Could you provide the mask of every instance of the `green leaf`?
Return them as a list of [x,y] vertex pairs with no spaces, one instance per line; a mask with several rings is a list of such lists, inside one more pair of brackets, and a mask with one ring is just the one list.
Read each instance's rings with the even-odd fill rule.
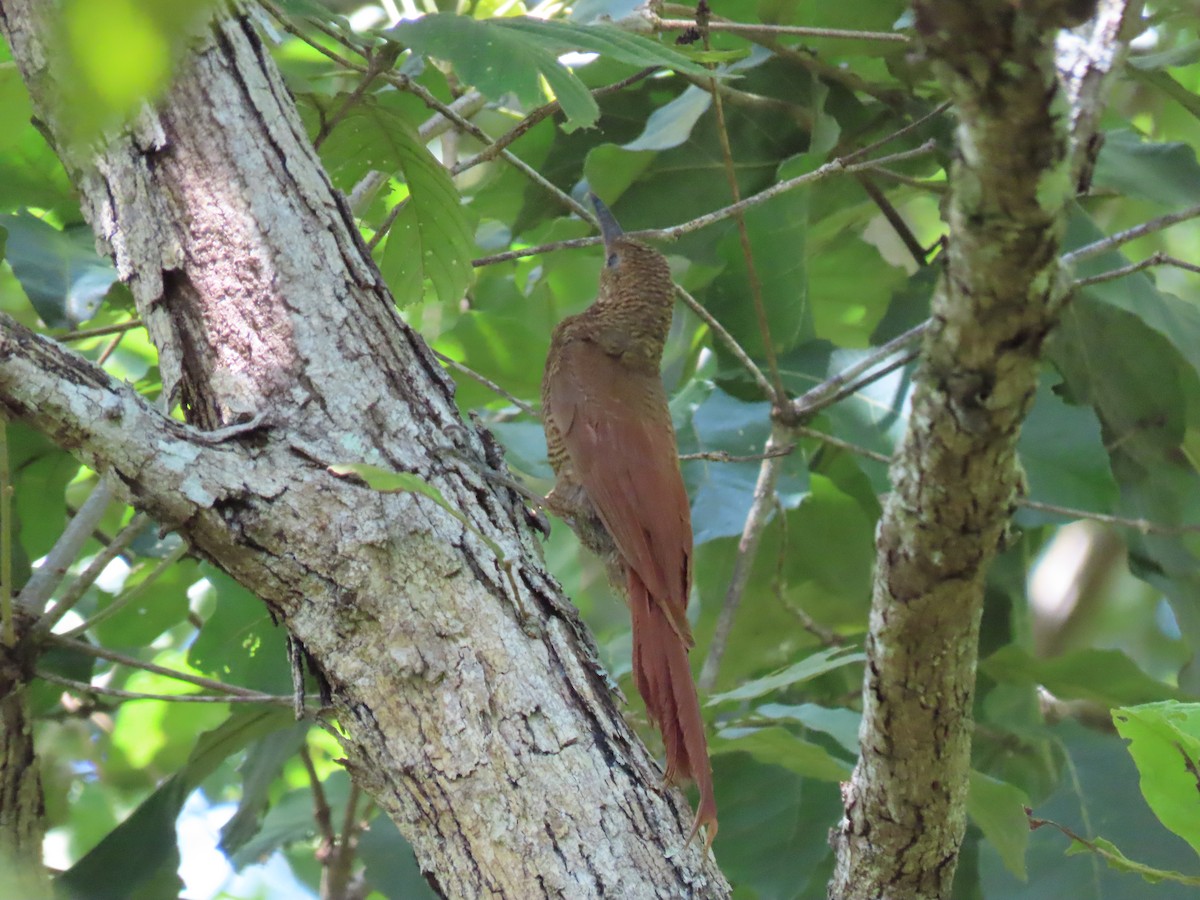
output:
[[[1114,479],[1097,416],[1093,409],[1065,404],[1044,376],[1038,391],[1036,401],[1022,428],[1019,444],[1020,460],[1027,477],[1030,498],[1039,502],[1103,513],[1112,513],[1119,500],[1119,489]],[[1018,514],[1021,523],[1039,523],[1058,520],[1057,516],[1023,508]]]
[[973,770],[970,774],[967,812],[972,822],[980,828],[986,838],[997,851],[1009,871],[1022,881],[1027,880],[1025,857],[1030,837],[1029,825],[1025,810],[1029,804],[1028,796],[1015,786]]
[[[1200,307],[1157,289],[1152,281],[1142,272],[1118,280],[1098,283],[1084,288],[1081,294],[1135,315],[1148,326],[1171,342],[1196,371],[1200,371]],[[1092,220],[1077,214],[1070,219],[1066,245],[1073,248],[1090,244],[1104,237]],[[1076,275],[1084,276],[1104,273],[1126,265],[1130,262],[1121,252],[1111,251],[1081,263]],[[1107,364],[1106,353],[1096,358]],[[1072,305],[1079,306],[1077,296]],[[1092,347],[1094,353],[1102,348]]]
[[875,247],[862,240],[843,233],[838,241],[817,251],[810,250],[807,262],[808,297],[812,306],[815,334],[841,347],[864,347],[870,345],[870,336],[885,314],[893,295],[908,280],[904,270],[887,262]]
[[232,856],[258,833],[262,825],[263,816],[269,806],[269,791],[282,771],[284,764],[294,755],[303,743],[310,727],[308,722],[298,722],[291,727],[270,733],[255,743],[248,751],[239,769],[242,776],[242,790],[236,813],[221,829],[218,847],[228,856]]
[[85,227],[60,231],[27,212],[23,211],[15,215],[0,216],[0,226],[8,230],[6,257],[33,307],[49,328],[73,327],[90,318],[118,276],[111,263],[96,254],[92,232]]
[[198,670],[247,688],[270,694],[289,694],[293,688],[286,646],[286,630],[273,621],[265,604],[224,572],[203,563],[200,570],[212,588],[212,607],[205,606],[203,612],[204,622],[197,637],[188,647],[187,662]]
[[1157,143],[1144,140],[1133,131],[1123,129],[1107,133],[1095,167],[1092,186],[1112,190],[1123,196],[1145,199],[1173,209],[1200,202],[1200,169],[1194,148],[1184,143]]
[[416,474],[399,472],[368,464],[339,464],[328,467],[332,473],[339,476],[355,475],[362,479],[368,486],[377,491],[388,493],[408,492],[417,493],[432,499],[445,510],[458,518],[462,517],[460,512],[449,503],[439,489]]
[[[231,862],[238,871],[250,864],[264,859],[276,850],[299,841],[306,841],[316,833],[316,824],[313,813],[313,796],[311,788],[307,785],[287,792],[268,812],[258,833],[231,857]],[[321,783],[326,800],[332,810],[343,811],[350,794],[350,778],[343,769],[334,772]]]
[[1043,686],[1058,698],[1088,700],[1109,707],[1157,701],[1176,697],[1178,691],[1146,675],[1124,652],[1113,650],[1084,650],[1051,659],[1037,659],[1015,645],[1007,645],[980,663],[980,671],[997,681]]
[[[103,900],[130,897],[135,891],[152,882],[174,884],[172,896],[177,895],[182,886],[176,873],[179,863],[175,822],[186,798],[220,763],[258,737],[290,724],[293,720],[291,710],[275,709],[236,710],[219,728],[201,735],[186,765],[169,778],[96,846],[55,881],[56,892],[61,896]],[[311,821],[311,797],[309,815]]]
[[647,120],[643,131],[636,139],[621,146],[628,151],[664,150],[677,146],[688,139],[696,122],[711,107],[712,94],[693,85],[669,103],[655,110]]
[[425,279],[431,283],[435,294],[442,303],[459,303],[474,274],[470,262],[475,250],[474,237],[459,194],[444,166],[434,158],[395,106],[366,97],[351,109],[323,146],[323,154],[335,161],[342,160],[356,172],[365,164],[389,174],[402,172],[408,195],[388,235],[379,265],[399,306],[406,306],[423,298]]
[[96,612],[103,615],[112,607],[117,610],[96,624],[95,633],[101,644],[111,647],[141,647],[149,645],[165,631],[185,619],[189,608],[188,590],[198,579],[198,566],[194,560],[181,559],[159,570],[160,561],[146,561],[139,565],[127,579],[119,595],[98,604]]
[[1083,853],[1095,853],[1102,857],[1110,868],[1116,871],[1137,875],[1147,882],[1153,884],[1165,881],[1169,881],[1192,886],[1200,886],[1200,877],[1190,876],[1174,871],[1158,869],[1129,859],[1111,841],[1098,837],[1087,843],[1073,839],[1065,854],[1071,856]]
[[[828,829],[841,813],[837,787],[832,783],[805,779],[793,772],[763,762],[745,753],[724,753],[713,758],[714,781],[717,787],[721,827],[714,845],[723,872],[737,888],[739,896],[761,900],[794,900],[798,897],[826,896],[824,888],[830,874],[831,851],[827,839]],[[819,885],[819,894],[811,893]]]
[[489,22],[499,28],[538,37],[541,45],[551,47],[556,54],[572,51],[590,51],[638,67],[661,66],[696,77],[722,77],[673,48],[635,33],[604,23],[584,25],[569,21],[530,17],[495,18]]
[[1142,793],[1155,814],[1166,827],[1187,841],[1196,852],[1200,854],[1200,817],[1196,814],[1200,799],[1200,704],[1167,701],[1113,710],[1113,719],[1119,733],[1130,742],[1128,749],[1138,769]]
[[875,556],[874,538],[879,509],[873,497],[868,501],[875,505],[866,511],[859,500],[842,491],[829,477],[810,471],[808,494],[796,509],[787,515],[787,550],[781,566],[789,587],[802,591],[813,599],[800,605],[819,621],[860,621],[869,604],[871,579]]
[[858,736],[861,719],[861,714],[854,710],[839,708],[832,709],[809,703],[796,705],[766,704],[755,709],[755,715],[778,720],[795,722],[808,728],[828,734],[850,753],[857,755],[859,747]]
[[407,900],[434,900],[437,896],[431,889],[415,859],[412,848],[385,814],[379,814],[371,822],[369,827],[358,838],[357,855],[363,862],[366,881],[373,889],[386,897]]
[[18,526],[16,534],[28,559],[36,560],[47,554],[66,526],[67,512],[64,490],[79,470],[79,462],[39,433],[20,422],[7,422],[11,473],[13,484],[13,506]]
[[545,101],[538,79],[542,76],[553,91],[572,127],[590,127],[599,117],[599,109],[589,91],[577,77],[558,62],[557,56],[566,49],[580,49],[551,44],[542,35],[502,26],[502,20],[477,21],[468,17],[439,13],[399,24],[390,33],[420,54],[448,61],[463,82],[474,86],[487,97],[496,101],[511,92],[528,108]]
[[[777,354],[785,353],[813,334],[812,315],[808,303],[805,240],[808,223],[808,192],[801,188],[786,192],[746,211],[744,217],[760,287],[770,341]],[[698,297],[704,305],[754,358],[761,359],[765,352],[765,343],[752,296],[746,259],[738,232],[728,232],[716,249],[725,266],[723,270]]]
[[851,766],[847,763],[837,759],[821,746],[801,739],[783,727],[722,729],[712,743],[710,752],[714,755],[740,751],[747,752],[762,762],[778,766],[802,776],[836,783],[845,780],[851,772]]
[[755,699],[768,693],[803,682],[847,665],[864,662],[867,656],[860,651],[845,647],[823,649],[792,665],[770,675],[747,683],[731,691],[710,696],[707,706],[713,706],[723,702]]
[[[741,535],[750,507],[761,461],[719,462],[708,460],[685,460],[681,466],[692,501],[694,540],[697,545],[723,537]],[[735,456],[750,456],[761,454],[770,431],[768,403],[745,403],[720,390],[714,390],[691,412],[690,427],[679,428],[680,453],[723,451]],[[798,453],[784,463],[776,488],[780,502],[785,509],[794,508],[805,495],[808,477]]]

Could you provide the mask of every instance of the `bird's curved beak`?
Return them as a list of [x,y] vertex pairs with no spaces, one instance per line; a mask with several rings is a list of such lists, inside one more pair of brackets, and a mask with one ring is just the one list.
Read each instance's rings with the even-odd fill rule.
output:
[[593,193],[589,192],[588,197],[596,212],[597,219],[606,247],[610,246],[614,239],[624,234],[623,230],[607,206]]

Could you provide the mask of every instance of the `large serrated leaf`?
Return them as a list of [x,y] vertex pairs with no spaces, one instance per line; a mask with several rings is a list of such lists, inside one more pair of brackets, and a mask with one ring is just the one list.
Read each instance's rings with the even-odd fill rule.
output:
[[366,101],[353,109],[333,133],[324,150],[336,167],[339,159],[354,156],[371,160],[371,166],[387,173],[402,172],[409,194],[388,236],[379,266],[400,307],[422,299],[424,281],[428,279],[441,303],[457,303],[472,280],[473,235],[459,195],[447,171],[429,152],[409,123],[394,110],[381,103]]
[[712,77],[714,73],[677,51],[648,38],[608,24],[581,25],[573,22],[525,17],[492,20],[499,27],[536,36],[547,46],[560,53],[572,50],[591,51],[635,66],[664,66],[679,72],[699,77]]
[[679,53],[648,38],[605,24],[585,26],[570,22],[521,17],[477,21],[468,17],[439,13],[394,26],[390,33],[418,53],[449,61],[460,78],[494,100],[512,92],[527,107],[543,102],[539,77],[544,79],[557,98],[567,118],[566,130],[594,125],[599,115],[598,105],[582,82],[557,60],[559,55],[572,51],[589,51],[636,66],[663,66],[698,77],[708,77],[713,73]]
[[499,26],[497,21],[479,21],[466,17],[447,14],[434,14],[395,26],[390,32],[418,53],[449,62],[462,81],[473,85],[488,98],[496,100],[510,93],[515,94],[521,103],[529,107],[540,104],[544,99],[538,78],[544,78],[561,105],[570,125],[574,127],[588,127],[595,123],[599,115],[598,106],[588,90],[578,78],[557,61],[557,51],[547,46],[548,42],[537,35]]

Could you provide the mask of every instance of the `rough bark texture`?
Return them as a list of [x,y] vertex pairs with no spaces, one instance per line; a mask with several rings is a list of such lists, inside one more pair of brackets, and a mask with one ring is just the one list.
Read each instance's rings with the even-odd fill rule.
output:
[[4,888],[15,896],[22,892],[31,897],[47,895],[49,886],[42,863],[42,846],[45,833],[44,802],[39,764],[35,751],[33,729],[26,688],[31,672],[29,660],[23,659],[21,653],[10,654],[7,647],[0,646],[0,871],[4,876]]
[[[96,469],[115,473],[125,496],[264,599],[311,656],[330,685],[352,772],[408,837],[432,884],[446,896],[725,896],[729,889],[712,859],[684,843],[691,814],[679,794],[660,789],[661,773],[616,709],[585,632],[542,563],[519,501],[479,474],[502,463],[489,437],[459,420],[450,383],[419,338],[404,326],[342,203],[322,171],[274,65],[245,16],[234,14],[215,24],[186,62],[166,98],[97,154],[59,147],[103,250],[112,254],[159,351],[165,390],[182,398],[190,426],[173,422],[78,357],[6,320],[0,322],[0,398],[9,413],[44,431]],[[60,142],[65,130],[55,98],[54,4],[38,0],[1,0],[0,25],[32,94],[36,112]],[[327,464],[360,461],[418,474],[435,486],[512,561],[508,571],[479,538],[429,500],[414,494],[380,494],[327,473]],[[264,417],[258,428],[219,442],[192,427],[216,429],[252,415]]]
[[1070,147],[1086,145],[1088,134],[1068,134],[1072,111],[1056,77],[1054,38],[1065,17],[1080,12],[1061,2],[1031,3],[918,0],[915,28],[960,119],[947,213],[949,237],[944,274],[933,301],[932,325],[926,334],[908,431],[890,471],[894,486],[879,527],[859,763],[843,792],[845,815],[833,837],[838,858],[829,896],[836,898],[948,898],[965,828],[972,706],[985,573],[1000,546],[1023,479],[1015,452],[1019,431],[1035,392],[1042,343],[1055,323],[1063,295],[1057,255],[1075,182]]

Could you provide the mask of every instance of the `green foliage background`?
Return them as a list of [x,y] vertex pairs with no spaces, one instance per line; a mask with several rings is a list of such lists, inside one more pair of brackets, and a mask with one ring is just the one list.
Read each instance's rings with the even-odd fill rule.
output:
[[[746,197],[872,143],[935,110],[943,99],[923,62],[906,43],[801,36],[760,43],[714,33],[712,54],[608,25],[631,10],[622,0],[585,0],[571,11],[481,0],[388,29],[358,28],[314,2],[286,4],[305,41],[258,15],[336,187],[355,197],[355,213],[406,318],[435,349],[534,405],[552,325],[591,302],[601,257],[597,250],[561,250],[474,266],[469,261],[591,233],[560,199],[501,159],[447,174],[486,145],[468,134],[418,135],[433,112],[402,83],[377,78],[360,94],[362,50],[401,52],[395,70],[446,104],[474,85],[487,101],[471,119],[494,140],[555,92],[564,111],[533,126],[508,149],[567,195],[596,190],[629,230],[674,226],[731,203],[710,94],[692,84],[717,65],[740,193]],[[956,897],[1188,897],[1193,889],[1170,879],[1152,884],[1095,852],[1064,856],[1069,840],[1051,826],[1030,832],[1022,806],[1087,838],[1101,837],[1143,865],[1195,875],[1200,800],[1168,736],[1193,766],[1200,758],[1196,713],[1173,704],[1200,695],[1200,558],[1197,534],[1175,527],[1200,522],[1200,290],[1194,273],[1163,266],[1080,290],[1051,340],[1040,392],[1020,444],[1032,501],[1157,525],[1119,529],[1121,550],[1050,657],[1038,648],[1026,584],[1072,516],[1027,506],[1017,512],[1013,541],[990,575],[981,659],[970,817]],[[783,465],[777,496],[708,704],[722,826],[713,850],[740,898],[823,898],[832,858],[826,835],[841,814],[837,786],[853,765],[874,534],[887,467],[849,448],[888,454],[904,429],[911,363],[857,390],[807,424],[842,444],[805,436]],[[359,802],[338,766],[334,739],[293,723],[287,710],[118,700],[40,682],[34,687],[52,838],[64,892],[132,889],[131,897],[177,894],[179,856],[172,825],[190,791],[239,806],[221,846],[239,868],[282,849],[300,883],[317,886],[311,780],[302,745],[331,805]],[[787,390],[798,395],[924,319],[937,268],[914,259],[857,178],[840,175],[784,194],[746,213],[772,343]],[[160,388],[154,351],[139,328],[89,337],[89,331],[130,321],[133,306],[108,262],[97,258],[65,173],[36,129],[16,68],[0,64],[0,309],[61,339],[153,398]],[[226,576],[179,554],[150,527],[123,557],[130,573],[92,586],[62,626],[125,655],[272,694],[291,692],[284,637],[259,602]],[[1200,34],[1185,2],[1154,6],[1146,32],[1116,83],[1091,187],[1074,208],[1067,250],[1200,202]],[[125,0],[64,7],[73,56],[69,82],[81,136],[95,135],[168,86],[171,69],[204,21],[207,5]],[[770,430],[769,408],[752,381],[697,316],[679,307],[663,365],[682,453],[760,454]],[[685,461],[696,532],[696,668],[706,657],[761,463]],[[95,476],[30,429],[9,425],[18,587],[95,484]],[[765,368],[766,345],[748,296],[746,263],[731,218],[664,245],[676,277]],[[868,176],[924,247],[944,235],[937,209],[952,148],[953,118],[945,112],[871,154],[937,147]],[[555,524],[545,559],[594,629],[639,723],[645,717],[629,681],[629,618],[566,528]],[[897,0],[834,4],[731,0],[714,4],[714,14],[735,21],[908,33],[905,5]],[[499,435],[514,470],[544,491],[550,478],[539,421],[481,383],[457,373],[459,404]],[[375,897],[419,897],[428,891],[395,828],[376,815],[359,849]],[[38,671],[142,693],[192,690],[172,679],[60,649],[41,658]],[[1087,261],[1078,275],[1099,274],[1160,252],[1195,263],[1200,230],[1194,219]],[[1040,691],[1100,709],[1168,703],[1119,713],[1120,734],[1135,741],[1133,759],[1115,733],[1044,713]],[[134,515],[114,504],[77,570]],[[591,94],[651,64],[669,67],[614,93]],[[382,172],[374,191],[360,191],[369,171]]]

